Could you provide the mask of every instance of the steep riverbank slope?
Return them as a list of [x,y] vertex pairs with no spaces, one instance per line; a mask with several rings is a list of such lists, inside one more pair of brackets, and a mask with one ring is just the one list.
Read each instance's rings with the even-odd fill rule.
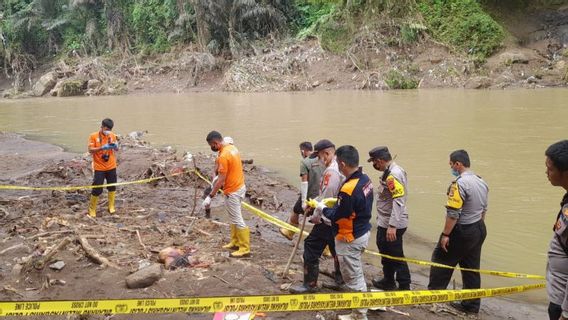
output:
[[[436,7],[436,2],[424,0],[417,5],[408,5],[410,12],[397,17],[392,11],[372,13],[343,9],[324,15],[302,34],[284,37],[268,37],[248,43],[239,55],[219,52],[194,44],[177,46],[166,53],[145,55],[114,52],[98,56],[84,55],[75,50],[44,61],[33,70],[18,77],[24,91],[15,92],[10,88],[16,78],[6,78],[7,73],[0,76],[0,89],[6,97],[93,95],[106,95],[166,92],[175,93],[198,91],[228,91],[249,92],[354,89],[376,90],[426,88],[468,88],[475,89],[532,88],[566,86],[568,66],[568,6],[558,5],[527,6],[520,9],[516,1],[490,2],[484,8],[495,20],[486,13],[474,11],[478,18],[464,21],[468,16],[455,17],[460,21],[451,21],[448,15],[457,14],[468,15],[466,9],[455,12],[443,7]],[[460,33],[452,34],[452,29],[463,28]]]

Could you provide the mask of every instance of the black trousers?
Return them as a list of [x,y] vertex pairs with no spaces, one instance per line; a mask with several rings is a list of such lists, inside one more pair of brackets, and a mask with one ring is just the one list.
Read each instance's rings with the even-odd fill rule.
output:
[[303,254],[305,274],[309,276],[308,280],[305,276],[305,281],[314,285],[317,281],[319,270],[319,260],[326,246],[330,246],[329,247],[335,263],[335,273],[339,272],[337,256],[335,249],[335,242],[333,235],[332,228],[324,223],[315,224],[304,243],[304,252]]
[[[104,184],[104,180],[108,184],[117,182],[117,177],[116,168],[111,170],[105,171],[95,171],[94,175],[93,186],[96,185],[100,185]],[[103,189],[101,188],[93,188],[91,194],[94,196],[98,196],[103,193]],[[116,186],[107,187],[108,192],[109,191],[116,191]]]
[[[463,268],[480,269],[480,258],[482,246],[487,234],[486,227],[483,220],[467,225],[456,224],[450,235],[450,239],[447,253],[440,246],[440,240],[432,253],[432,261],[438,263],[453,266],[459,265]],[[431,267],[428,288],[430,290],[443,290],[447,288],[453,273],[453,269],[448,269],[435,267]],[[481,285],[481,281],[480,274],[476,272],[462,272],[463,289],[478,289]],[[473,311],[479,311],[480,305],[480,299],[464,300],[461,304],[467,309]]]
[[304,210],[302,208],[302,204],[301,195],[296,202],[293,208],[293,212],[297,214],[304,214]]
[[560,305],[550,302],[548,307],[548,311],[549,319],[552,320],[558,320],[560,317],[562,313],[562,308]]
[[[409,289],[411,281],[410,271],[406,262],[398,261],[385,258],[381,258],[381,262],[383,267],[384,278],[394,283],[395,277],[400,289]],[[396,233],[397,239],[392,242],[388,242],[386,238],[387,230],[386,228],[378,227],[376,238],[376,242],[380,253],[398,257],[404,257],[403,246],[403,235],[407,228],[397,229]]]

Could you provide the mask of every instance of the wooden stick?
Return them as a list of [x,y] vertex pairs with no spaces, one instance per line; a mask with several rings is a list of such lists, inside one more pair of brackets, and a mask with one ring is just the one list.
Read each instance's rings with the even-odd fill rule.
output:
[[110,261],[106,258],[102,256],[91,246],[86,238],[78,235],[77,237],[83,249],[89,258],[90,258],[99,264],[103,265],[104,266],[108,266],[116,269],[121,270],[121,268],[115,264]]
[[226,223],[213,220],[208,220],[212,223],[222,226],[226,227],[230,226],[230,225]]
[[301,241],[307,218],[307,214],[304,214],[300,231],[298,237],[298,238],[295,244],[292,252],[287,262],[287,264],[283,272],[282,278],[286,278],[287,277],[289,268],[292,261],[297,251],[299,244]]
[[[194,188],[194,194],[193,205],[191,213],[191,217],[192,216],[195,214],[195,210],[197,205],[198,189],[198,178],[194,176],[195,181]],[[196,171],[198,170],[197,166],[196,159],[195,157],[192,157],[192,159],[194,166],[194,170]],[[191,173],[187,174],[191,177]]]
[[33,236],[26,238],[26,240],[33,240],[40,237],[56,234],[63,234],[72,233],[76,232],[73,230],[61,230],[59,231],[55,231],[39,233]]
[[205,231],[198,228],[196,228],[197,231],[209,237],[210,237],[212,236],[213,235]]
[[1,255],[7,252],[12,250],[17,249],[24,247],[26,246],[22,243],[18,243],[20,244],[14,245],[5,249],[1,251],[0,250],[0,255]]
[[223,282],[227,284],[231,284],[229,282],[222,278],[216,275],[213,275],[213,277],[218,279]]
[[71,242],[71,238],[70,237],[66,237],[54,247],[52,249],[45,253],[45,255],[38,260],[35,261],[31,260],[33,264],[33,266],[37,269],[43,269],[45,265],[57,252],[61,250],[65,247]]
[[139,230],[135,230],[139,243],[146,252],[147,250],[147,249],[143,242],[142,241],[141,236]]

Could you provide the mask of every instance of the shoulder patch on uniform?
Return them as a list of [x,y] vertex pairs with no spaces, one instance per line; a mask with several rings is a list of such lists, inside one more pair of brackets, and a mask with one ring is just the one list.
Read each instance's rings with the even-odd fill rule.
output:
[[457,209],[461,209],[463,205],[463,200],[459,191],[459,186],[457,182],[453,182],[450,187],[448,191],[448,198],[446,206],[448,208]]
[[351,196],[359,180],[360,179],[351,179],[343,184],[340,191],[341,192],[345,193]]
[[330,174],[329,172],[325,174],[322,180],[322,182],[323,186],[327,186],[329,182],[331,176],[331,172]]
[[392,196],[392,198],[396,198],[401,197],[405,195],[405,191],[404,187],[393,175],[389,175],[386,179],[386,183],[389,190]]

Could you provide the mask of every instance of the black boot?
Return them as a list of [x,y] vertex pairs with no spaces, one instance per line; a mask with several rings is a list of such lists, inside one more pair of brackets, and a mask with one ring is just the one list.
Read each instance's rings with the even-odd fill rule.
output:
[[319,291],[319,288],[317,286],[317,282],[319,274],[319,264],[310,265],[304,264],[304,280],[302,285],[291,286],[288,292],[295,294],[314,293]]
[[396,283],[395,283],[394,279],[390,280],[385,278],[380,278],[382,279],[374,279],[373,278],[372,283],[375,288],[380,289],[386,291],[392,291],[397,289]]
[[324,282],[322,283],[322,287],[333,290],[338,291],[348,291],[348,288],[346,287],[340,270],[339,263],[337,256],[334,256],[334,268],[335,270],[333,274],[334,278],[334,282]]

